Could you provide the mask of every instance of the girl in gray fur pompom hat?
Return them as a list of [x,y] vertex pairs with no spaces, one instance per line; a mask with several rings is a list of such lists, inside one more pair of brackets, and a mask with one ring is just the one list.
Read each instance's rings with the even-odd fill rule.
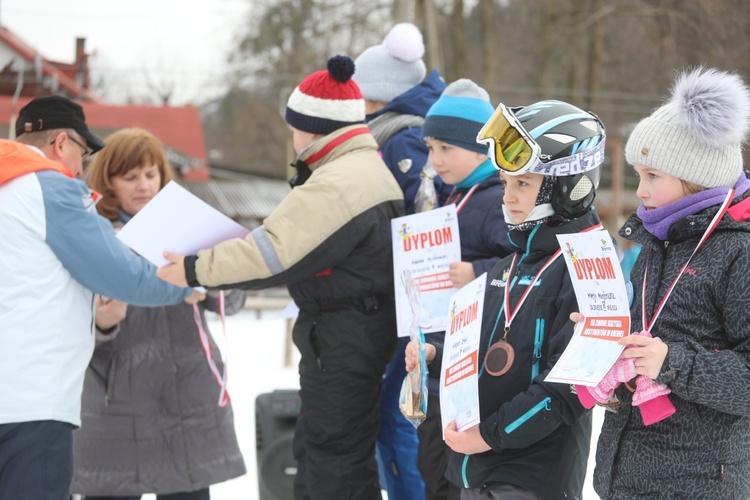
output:
[[699,68],[680,76],[674,86],[671,98],[668,102],[638,124],[630,136],[626,146],[626,160],[632,164],[642,164],[689,182],[708,188],[723,186],[732,187],[737,181],[742,171],[741,143],[745,140],[750,124],[750,100],[748,96],[748,88],[739,76],[715,70]]
[[[626,348],[619,357],[631,372],[623,378],[631,381],[616,388],[611,400],[620,407],[614,412],[607,411],[597,447],[594,487],[601,498],[747,498],[750,485],[750,319],[750,182],[743,171],[741,148],[750,127],[750,90],[738,75],[712,69],[699,68],[679,75],[669,101],[637,125],[626,144],[625,155],[640,177],[637,194],[643,203],[620,230],[620,235],[643,247],[631,273],[633,295],[631,304],[632,334],[618,342]],[[637,389],[648,384],[655,392],[649,396],[668,397],[675,413],[666,412],[658,422],[645,422],[637,408],[642,402]]]

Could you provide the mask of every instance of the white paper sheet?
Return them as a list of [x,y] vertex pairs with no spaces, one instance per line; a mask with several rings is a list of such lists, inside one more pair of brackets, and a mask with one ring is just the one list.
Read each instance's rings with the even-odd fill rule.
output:
[[452,204],[437,209],[392,219],[391,226],[393,249],[395,293],[398,337],[408,336],[411,328],[420,328],[425,333],[444,331],[448,321],[447,306],[451,297],[456,291],[449,276],[449,267],[451,263],[461,260],[459,234],[456,207]]
[[117,237],[140,255],[160,267],[170,263],[163,256],[164,251],[187,255],[194,255],[200,250],[210,248],[219,243],[232,238],[243,238],[249,233],[247,229],[198,198],[172,180],[118,232]]
[[571,340],[562,355],[544,380],[548,381],[589,386],[596,386],[614,364],[624,348],[616,342],[630,333],[630,323],[629,300],[623,274],[611,239],[607,231],[596,231],[588,233],[557,235],[572,281],[580,312],[585,316],[585,320],[579,323]]
[[463,287],[452,296],[447,311],[450,322],[446,330],[440,378],[440,403],[443,426],[443,440],[445,428],[451,421],[455,421],[459,432],[480,423],[478,388],[478,373],[479,367],[478,356],[487,273],[482,275]]
[[293,299],[284,309],[274,316],[274,319],[293,319],[298,317],[299,313],[299,309]]

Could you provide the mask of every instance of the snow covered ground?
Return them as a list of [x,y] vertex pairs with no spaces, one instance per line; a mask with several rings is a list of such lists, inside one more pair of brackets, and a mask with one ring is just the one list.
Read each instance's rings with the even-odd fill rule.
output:
[[[286,320],[277,318],[280,310],[269,310],[263,311],[245,310],[237,315],[226,318],[226,341],[222,336],[221,324],[214,314],[209,319],[211,330],[218,344],[228,352],[228,385],[235,416],[235,423],[239,444],[244,456],[248,472],[245,476],[212,486],[211,491],[211,500],[258,500],[258,490],[255,438],[255,398],[260,394],[279,389],[297,389],[299,384],[296,366],[298,355],[294,348],[292,366],[284,367],[284,359],[286,336]],[[591,485],[591,476],[594,467],[593,452],[604,412],[597,407],[594,417],[594,433],[587,477],[583,498],[587,500],[598,499]],[[154,500],[154,495],[145,495],[142,500]]]

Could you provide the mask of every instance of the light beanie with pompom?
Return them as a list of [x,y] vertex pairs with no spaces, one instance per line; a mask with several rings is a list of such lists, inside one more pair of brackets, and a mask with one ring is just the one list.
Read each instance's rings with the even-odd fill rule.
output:
[[360,86],[364,98],[368,100],[389,103],[397,97],[423,81],[426,74],[426,67],[422,59],[425,49],[422,34],[414,24],[408,23],[399,23],[394,26],[386,36],[382,44],[371,47],[365,50],[355,61],[356,71],[352,79]]
[[638,124],[630,135],[625,148],[626,159],[631,164],[640,164],[706,188],[733,187],[742,173],[743,163],[741,148],[750,127],[750,90],[740,77],[735,74],[701,67],[681,74],[676,81],[669,101]]

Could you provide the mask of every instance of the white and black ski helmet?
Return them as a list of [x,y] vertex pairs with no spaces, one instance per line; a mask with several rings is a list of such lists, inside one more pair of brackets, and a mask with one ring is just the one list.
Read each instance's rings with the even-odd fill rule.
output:
[[539,157],[540,163],[528,171],[556,177],[556,185],[550,201],[555,213],[565,218],[573,218],[582,215],[593,203],[601,175],[601,166],[604,161],[604,151],[606,136],[605,127],[597,116],[565,102],[553,100],[539,102],[520,108],[513,108],[512,112],[541,150]]

